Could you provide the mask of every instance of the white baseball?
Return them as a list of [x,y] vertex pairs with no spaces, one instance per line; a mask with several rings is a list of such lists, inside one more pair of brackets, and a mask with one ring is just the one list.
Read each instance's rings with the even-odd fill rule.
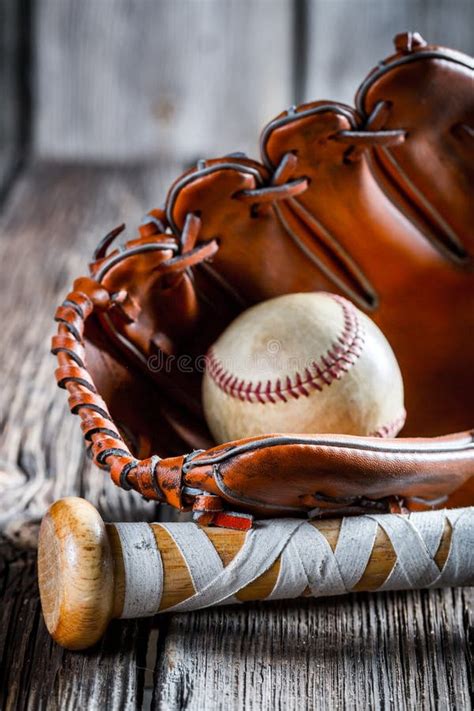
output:
[[259,304],[242,313],[221,335],[208,352],[203,383],[203,404],[207,422],[216,442],[220,443],[260,434],[281,433],[339,433],[361,435],[394,436],[400,431],[405,419],[402,376],[394,354],[387,340],[374,322],[347,300],[337,295],[318,292],[285,295]]

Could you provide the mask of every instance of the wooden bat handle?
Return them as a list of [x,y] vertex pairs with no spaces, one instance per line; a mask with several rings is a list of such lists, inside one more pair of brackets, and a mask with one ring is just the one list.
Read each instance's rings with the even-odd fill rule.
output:
[[[125,597],[125,565],[118,528],[113,524],[105,524],[96,509],[84,499],[70,497],[55,502],[43,518],[39,536],[38,567],[40,593],[44,617],[49,632],[58,643],[70,649],[82,649],[92,645],[100,639],[111,619],[122,616]],[[159,524],[149,524],[161,558],[163,573],[163,588],[159,611],[163,611],[191,597],[195,592],[187,564],[169,532]],[[383,584],[398,559],[390,541],[383,529],[378,527],[372,551],[363,575],[352,591],[374,591]],[[209,527],[201,529],[211,541],[224,566],[228,565],[244,544],[246,533],[239,531]],[[280,557],[264,573],[240,590],[235,596],[242,601],[264,599],[274,589],[280,566]],[[323,535],[334,552],[340,530],[341,518],[311,522]],[[449,550],[452,529],[446,525],[434,560],[439,567],[443,566]],[[136,524],[120,524],[131,530]]]

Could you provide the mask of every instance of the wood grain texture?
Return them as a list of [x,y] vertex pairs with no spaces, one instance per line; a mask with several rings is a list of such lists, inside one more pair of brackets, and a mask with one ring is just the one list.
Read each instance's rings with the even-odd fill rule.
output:
[[393,53],[393,37],[399,32],[411,30],[420,32],[426,41],[457,49],[472,55],[474,48],[474,4],[469,0],[365,0],[307,0],[307,10],[305,80],[302,91],[304,100],[332,99],[352,104],[356,89],[368,73],[380,60]]
[[469,679],[471,659],[465,636],[466,611],[473,602],[472,592],[457,590],[388,594],[363,594],[347,598],[277,604],[252,604],[239,609],[227,609],[176,615],[171,618],[159,663],[154,696],[155,708],[197,710],[222,708],[251,710],[270,709],[300,710],[305,709],[328,711],[355,709],[469,709]]
[[191,161],[239,150],[256,153],[259,132],[264,123],[288,105],[291,98],[292,0],[99,0],[41,0],[38,6],[36,31],[37,97],[36,147],[41,156],[101,160],[149,159],[158,156],[172,156]]

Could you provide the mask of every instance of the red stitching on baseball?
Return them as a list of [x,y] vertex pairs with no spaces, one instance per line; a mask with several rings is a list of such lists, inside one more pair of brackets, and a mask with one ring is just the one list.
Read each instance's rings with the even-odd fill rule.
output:
[[401,415],[400,415],[390,423],[382,426],[368,436],[381,437],[379,438],[391,437],[395,437],[401,429],[405,423],[406,417],[406,412],[404,409]]
[[342,308],[344,325],[341,333],[325,354],[320,357],[320,362],[313,361],[310,367],[306,367],[304,373],[296,372],[293,381],[287,375],[284,386],[278,378],[274,384],[269,380],[264,382],[260,381],[254,382],[239,378],[228,372],[211,347],[206,357],[206,369],[212,379],[220,389],[229,395],[246,402],[274,403],[280,400],[287,402],[288,395],[296,399],[302,396],[309,397],[311,390],[321,391],[324,387],[341,378],[343,374],[349,370],[361,354],[364,341],[363,329],[353,304],[339,295],[328,295],[338,302]]

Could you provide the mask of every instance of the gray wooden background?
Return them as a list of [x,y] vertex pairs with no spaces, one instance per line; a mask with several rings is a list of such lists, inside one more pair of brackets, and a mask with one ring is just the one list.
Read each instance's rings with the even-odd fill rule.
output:
[[86,496],[108,520],[152,519],[158,513],[131,492],[120,491],[86,460],[78,421],[67,413],[66,396],[54,386],[54,361],[48,353],[54,312],[76,276],[84,272],[92,250],[103,233],[124,220],[135,225],[145,210],[160,203],[171,180],[196,158],[243,150],[256,157],[258,136],[263,124],[292,103],[325,97],[350,102],[360,81],[374,64],[392,52],[392,37],[401,30],[417,29],[430,41],[473,52],[474,1],[459,0],[0,0],[0,497],[0,709],[169,709],[340,710],[353,709],[469,709],[472,674],[472,590],[453,590],[354,596],[341,599],[253,605],[113,624],[101,644],[83,655],[67,652],[51,642],[41,618],[35,572],[35,544],[38,521],[51,501],[69,494]]

